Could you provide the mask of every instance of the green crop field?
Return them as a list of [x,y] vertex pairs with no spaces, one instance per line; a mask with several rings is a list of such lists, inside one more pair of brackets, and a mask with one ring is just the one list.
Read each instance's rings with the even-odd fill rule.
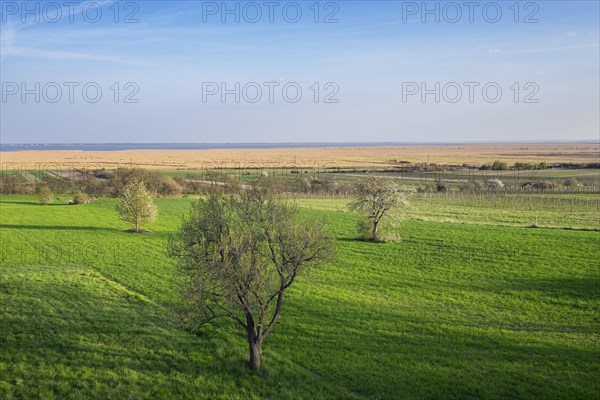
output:
[[280,322],[265,344],[264,366],[255,374],[246,367],[247,347],[242,329],[227,320],[214,323],[193,335],[173,324],[173,311],[180,302],[175,289],[174,265],[166,256],[167,237],[175,232],[193,199],[156,199],[161,214],[145,235],[127,233],[130,226],[117,218],[114,199],[101,199],[86,205],[66,206],[66,195],[47,206],[39,206],[34,196],[0,196],[0,399],[264,399],[489,399],[598,398],[600,391],[600,233],[597,195],[556,195],[488,198],[440,196],[418,197],[413,201],[419,212],[399,227],[402,242],[372,243],[357,240],[357,217],[346,210],[346,199],[299,198],[301,216],[323,217],[337,238],[339,259],[304,276],[289,291]]

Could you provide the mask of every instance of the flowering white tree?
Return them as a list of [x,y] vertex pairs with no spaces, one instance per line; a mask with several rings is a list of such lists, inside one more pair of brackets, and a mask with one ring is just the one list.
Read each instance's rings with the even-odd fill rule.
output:
[[416,210],[409,204],[408,199],[411,193],[410,191],[399,186],[394,179],[369,175],[357,182],[354,188],[354,195],[355,199],[349,204],[349,208],[360,213],[365,216],[364,224],[361,224],[367,239],[374,241],[380,240],[379,226],[382,219],[386,218],[393,224],[398,224],[408,212],[413,212]]
[[496,178],[492,179],[490,179],[486,181],[486,188],[489,190],[500,190],[504,188],[505,186],[505,184],[500,180]]
[[131,180],[126,186],[121,196],[121,200],[117,205],[117,210],[121,219],[128,222],[135,224],[135,231],[140,233],[142,223],[152,223],[158,217],[158,210],[143,182],[136,180]]

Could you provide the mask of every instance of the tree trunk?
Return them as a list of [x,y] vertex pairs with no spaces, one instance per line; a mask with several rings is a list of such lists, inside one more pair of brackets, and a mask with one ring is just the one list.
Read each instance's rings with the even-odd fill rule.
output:
[[260,339],[256,335],[253,329],[248,329],[248,335],[249,351],[250,359],[249,364],[251,370],[259,370],[261,362],[262,344]]
[[260,368],[262,347],[261,343],[257,342],[253,342],[249,344],[250,352],[250,369],[253,370],[257,370]]
[[372,239],[373,241],[377,241],[378,239],[378,221],[374,221],[373,225],[372,234]]
[[136,221],[136,232],[139,233],[141,229],[141,226],[139,218],[137,218]]

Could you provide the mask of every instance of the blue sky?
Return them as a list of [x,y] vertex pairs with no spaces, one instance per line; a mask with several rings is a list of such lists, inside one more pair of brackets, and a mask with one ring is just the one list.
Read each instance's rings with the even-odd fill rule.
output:
[[[1,1],[0,44],[2,93],[0,129],[2,143],[113,142],[256,142],[377,141],[422,142],[599,139],[599,1],[559,1],[478,3],[471,17],[464,2],[427,2],[429,10],[438,6],[439,13],[422,15],[422,2],[375,2],[347,1],[318,3],[319,15],[315,15],[314,2],[275,2],[272,22],[265,2],[227,2],[228,10],[239,9],[239,23],[235,14],[222,15],[223,2],[163,1],[80,1],[76,6],[64,6],[63,1]],[[81,87],[92,82],[103,94],[95,104],[85,99]],[[235,91],[237,81],[241,101],[235,102],[235,95],[205,94],[209,84]],[[34,93],[21,97],[23,88],[39,93],[40,100],[37,104]],[[73,102],[69,101],[66,82],[73,82]],[[262,88],[262,98],[254,102],[255,86]],[[267,81],[273,86],[273,102],[269,101]],[[54,103],[56,87],[62,89],[62,97]],[[433,91],[423,99],[420,90],[424,88]],[[292,87],[286,100],[282,87]],[[127,93],[138,103],[125,103]],[[409,95],[406,91],[416,87],[420,91]],[[469,98],[468,81],[472,86],[472,102]],[[440,101],[435,102],[437,82]],[[60,19],[55,4],[62,6]],[[457,100],[457,85],[463,95]],[[303,95],[295,96],[298,86]],[[498,86],[503,95],[496,96]]]

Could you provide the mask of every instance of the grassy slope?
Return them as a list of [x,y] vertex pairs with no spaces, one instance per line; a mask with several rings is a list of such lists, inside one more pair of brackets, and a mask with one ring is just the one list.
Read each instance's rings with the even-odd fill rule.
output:
[[105,398],[307,398],[331,398],[348,391],[318,378],[311,372],[266,349],[266,356],[274,361],[258,377],[248,371],[245,363],[246,351],[243,341],[228,334],[234,328],[228,323],[206,329],[200,338],[173,327],[168,310],[178,302],[172,291],[172,270],[164,252],[168,229],[174,229],[190,201],[182,200],[161,200],[161,222],[153,226],[154,234],[138,235],[122,232],[130,226],[115,219],[113,200],[102,200],[86,206],[37,206],[31,197],[2,198],[1,206],[2,269],[0,275],[0,301],[2,305],[0,323],[0,398],[54,398],[58,399]]
[[[161,215],[151,234],[137,235],[122,232],[129,227],[116,218],[113,199],[82,206],[37,206],[32,197],[0,197],[2,260],[0,280],[0,398],[273,398],[493,398],[590,397],[598,394],[599,316],[600,301],[598,251],[600,232],[410,221],[403,225],[403,243],[370,244],[354,240],[355,217],[343,211],[343,203],[329,200],[301,200],[303,215],[324,216],[339,237],[340,255],[338,262],[311,273],[292,288],[280,323],[266,344],[266,364],[258,377],[246,371],[243,333],[228,321],[205,329],[199,337],[182,332],[169,322],[169,311],[177,302],[172,283],[172,269],[164,254],[165,241],[189,206],[190,200],[159,199]],[[495,211],[484,210],[479,222],[494,223]]]

